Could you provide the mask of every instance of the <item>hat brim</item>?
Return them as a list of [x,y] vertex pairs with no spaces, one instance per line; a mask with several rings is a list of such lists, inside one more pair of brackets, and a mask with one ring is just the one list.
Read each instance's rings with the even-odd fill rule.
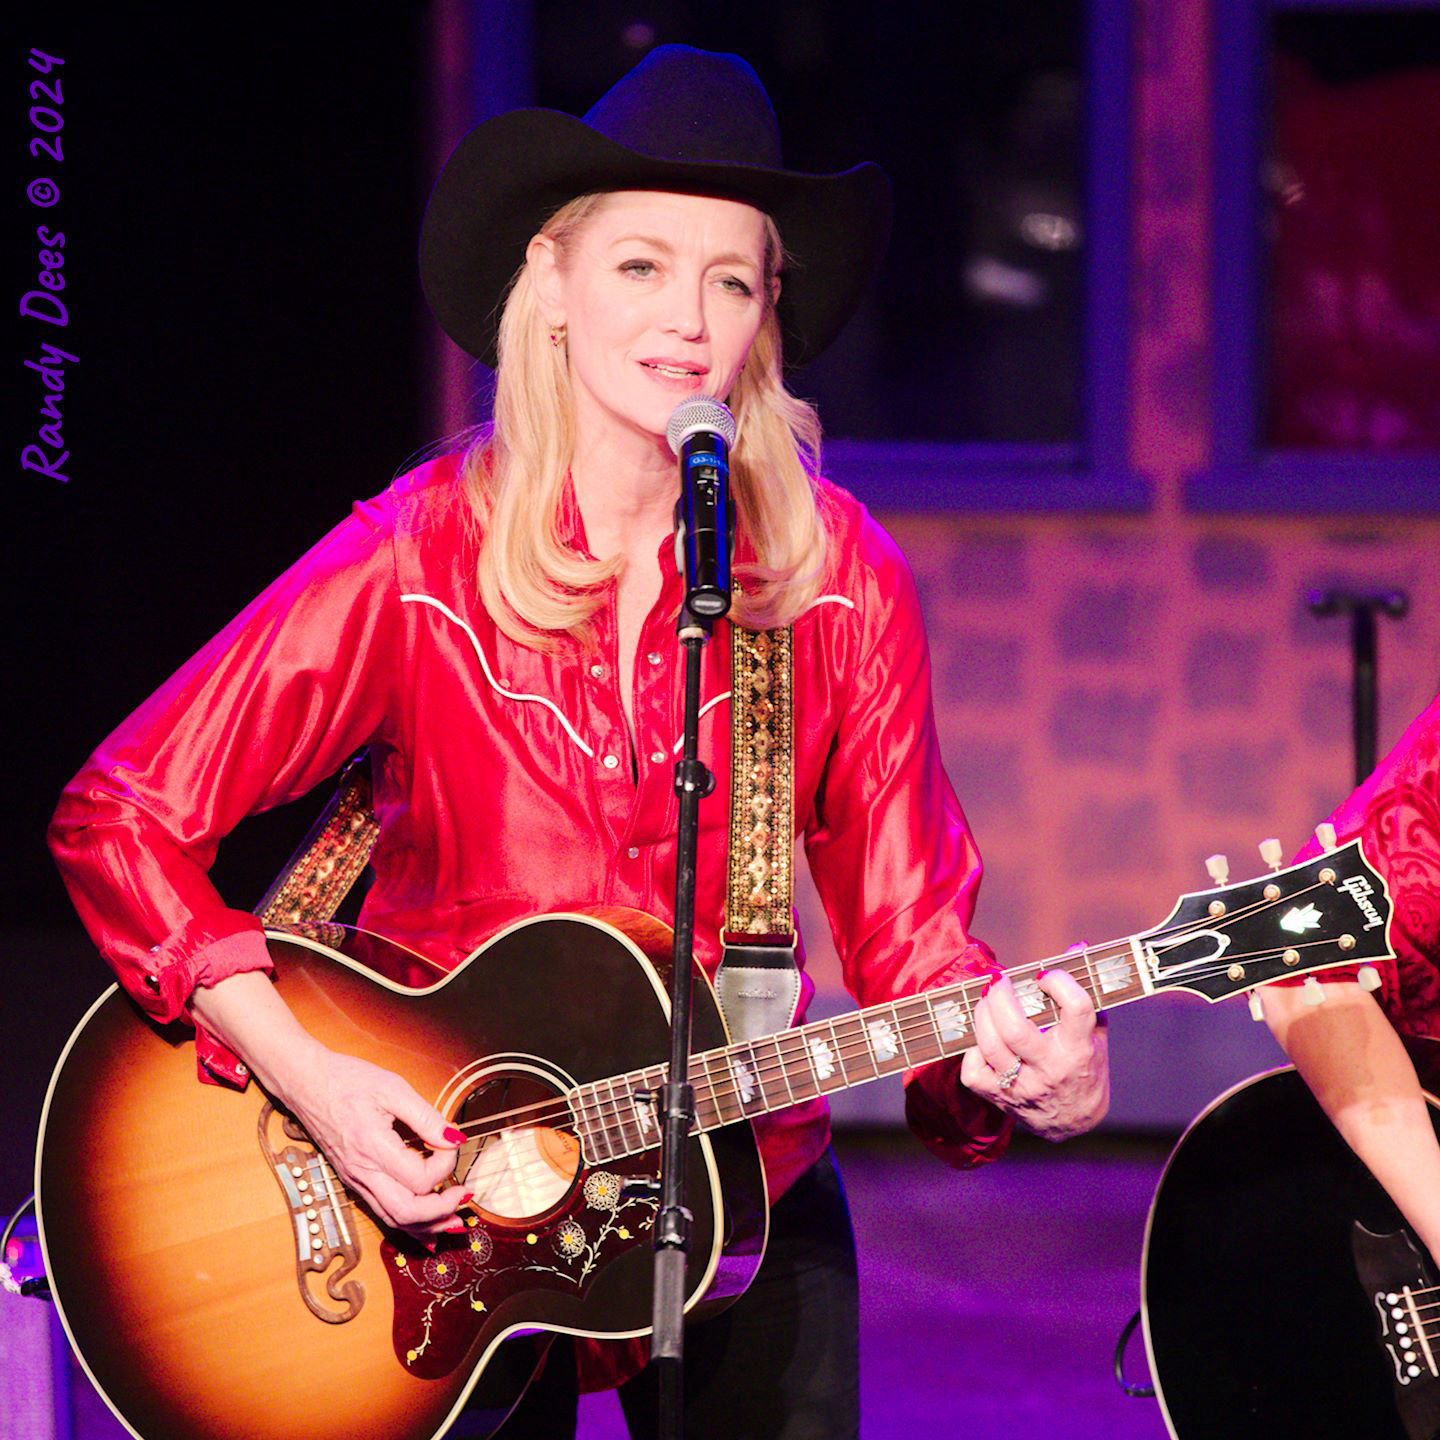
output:
[[783,274],[779,310],[786,368],[796,368],[815,358],[839,334],[877,270],[889,238],[892,204],[889,180],[877,165],[866,163],[839,173],[818,175],[766,167],[656,158],[619,145],[575,117],[553,110],[534,108],[506,112],[478,126],[457,145],[434,187],[420,232],[420,275],[425,296],[440,325],[465,351],[494,367],[499,311],[529,241],[550,214],[580,194],[621,189],[651,189],[720,196],[753,204],[773,217],[790,260]]

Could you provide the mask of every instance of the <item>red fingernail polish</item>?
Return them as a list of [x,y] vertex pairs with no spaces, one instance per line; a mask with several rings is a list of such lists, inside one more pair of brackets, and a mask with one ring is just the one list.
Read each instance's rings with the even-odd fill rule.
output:
[[458,1146],[464,1142],[466,1137],[460,1130],[453,1126],[447,1126],[443,1133],[444,1138],[448,1145]]
[[467,1228],[462,1220],[457,1222],[444,1228],[445,1233],[454,1234],[464,1234]]
[[438,1241],[432,1240],[427,1240],[422,1242],[426,1250],[432,1255],[436,1253]]
[[464,1205],[470,1203],[473,1198],[473,1192],[467,1190],[462,1196],[459,1204]]

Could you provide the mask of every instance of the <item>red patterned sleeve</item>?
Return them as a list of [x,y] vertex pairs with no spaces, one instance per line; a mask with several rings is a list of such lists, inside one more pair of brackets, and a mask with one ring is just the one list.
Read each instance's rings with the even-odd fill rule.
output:
[[[867,516],[847,543],[859,548],[857,607],[861,632],[850,700],[830,756],[806,844],[811,870],[834,934],[847,986],[863,1006],[880,1003],[995,967],[992,955],[968,933],[982,869],[978,850],[943,767],[933,715],[929,658],[919,601],[909,569],[890,537]],[[920,1068],[906,1078],[907,1119],[918,1137],[946,1162],[961,1168],[982,1163],[1003,1153],[1014,1125],[1008,1116],[959,1085],[959,1056]]]
[[[1373,773],[1330,817],[1341,843],[1359,836],[1366,856],[1386,882],[1394,910],[1390,936],[1397,960],[1376,965],[1382,983],[1378,998],[1398,1031],[1440,1040],[1440,699],[1439,695],[1415,721]],[[1319,980],[1355,979],[1356,968],[1320,972]],[[1318,841],[1311,841],[1296,858],[1307,859],[1319,852]]]

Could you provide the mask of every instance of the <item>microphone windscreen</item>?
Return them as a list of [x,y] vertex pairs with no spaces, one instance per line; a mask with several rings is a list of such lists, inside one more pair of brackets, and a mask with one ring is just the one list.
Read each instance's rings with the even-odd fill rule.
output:
[[695,395],[684,400],[673,412],[667,424],[667,439],[673,453],[678,457],[683,443],[687,436],[698,431],[720,434],[728,446],[733,446],[737,431],[734,415],[722,402],[709,395]]

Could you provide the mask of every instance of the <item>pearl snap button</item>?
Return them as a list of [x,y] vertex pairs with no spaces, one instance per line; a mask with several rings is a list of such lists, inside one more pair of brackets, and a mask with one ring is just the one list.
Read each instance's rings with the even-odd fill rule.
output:
[[652,763],[659,764],[663,763],[666,757],[663,750],[657,750],[652,752],[650,758]]
[[662,657],[658,651],[652,651],[647,654],[646,658],[648,662],[653,665],[657,665],[661,663]]
[[617,757],[613,755],[607,755],[603,757],[602,763],[605,768],[614,770],[618,766],[619,762]]
[[640,852],[639,847],[632,846],[627,849],[627,857],[633,860],[639,858]]
[[606,673],[604,665],[597,663],[590,667],[591,676],[597,679],[603,679]]

